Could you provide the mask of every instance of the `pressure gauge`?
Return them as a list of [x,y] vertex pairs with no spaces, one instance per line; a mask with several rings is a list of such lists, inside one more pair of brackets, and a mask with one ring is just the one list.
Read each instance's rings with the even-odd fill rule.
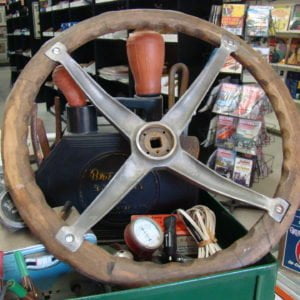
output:
[[155,221],[148,217],[140,217],[126,226],[124,234],[124,238],[127,245],[136,255],[140,257],[145,256],[149,256],[162,245],[163,241],[163,233],[159,225]]

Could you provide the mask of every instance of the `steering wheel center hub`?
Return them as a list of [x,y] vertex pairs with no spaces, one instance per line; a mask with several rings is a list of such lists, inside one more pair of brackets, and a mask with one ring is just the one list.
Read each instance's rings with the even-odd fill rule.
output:
[[177,143],[176,137],[170,128],[165,125],[158,123],[149,123],[142,127],[138,133],[136,141],[138,148],[142,154],[148,158],[151,158],[156,160],[163,159],[167,158],[172,155],[175,150]]

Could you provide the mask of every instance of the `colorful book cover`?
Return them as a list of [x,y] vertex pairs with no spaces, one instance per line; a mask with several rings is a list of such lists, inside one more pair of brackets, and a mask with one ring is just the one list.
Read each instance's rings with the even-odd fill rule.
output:
[[220,115],[218,118],[217,128],[216,133],[216,139],[215,143],[217,147],[220,147],[228,149],[233,149],[235,145],[235,141],[234,139],[236,128],[236,118],[233,117]]
[[275,30],[275,32],[279,32],[286,31],[288,28],[291,11],[291,8],[293,8],[289,5],[274,5],[271,11],[272,23]]
[[287,53],[288,45],[288,39],[282,38],[270,38],[269,41],[270,54],[269,59],[270,63],[284,63],[285,58]]
[[286,63],[288,64],[300,66],[300,39],[299,39],[293,38],[295,39],[292,39],[290,44],[288,57],[287,58]]
[[245,10],[246,6],[242,4],[224,4],[222,10],[221,27],[236,35],[242,35],[243,33],[244,22],[245,16]]
[[233,151],[220,148],[218,148],[217,151],[215,165],[215,171],[221,175],[227,178],[232,178],[232,176],[234,165],[236,153]]
[[243,73],[242,72],[242,65],[236,60],[231,56],[228,56],[225,61],[224,65],[220,71],[222,73],[239,74]]
[[257,120],[259,118],[261,114],[261,110],[263,102],[265,95],[264,91],[258,86],[249,84],[245,84],[244,86],[243,84],[240,102],[238,107],[234,114],[239,117]]
[[262,123],[259,121],[243,119],[239,119],[239,121],[237,127],[235,138],[236,144],[235,149],[238,153],[239,152],[247,154],[256,155],[256,150]]
[[251,183],[253,166],[253,160],[245,158],[240,157],[236,157],[234,166],[233,175],[232,177],[233,181],[239,184],[243,185],[247,187],[250,187]]
[[270,17],[270,11],[271,7],[269,6],[256,6],[250,5],[247,12],[246,27],[246,35],[249,36],[259,36],[264,37],[268,36],[269,31]]
[[213,110],[214,113],[223,114],[232,114],[237,108],[239,104],[241,91],[241,86],[236,84],[227,83],[223,83],[220,88]]
[[294,5],[293,11],[291,15],[289,27],[289,30],[300,30],[300,4],[295,4],[297,5]]

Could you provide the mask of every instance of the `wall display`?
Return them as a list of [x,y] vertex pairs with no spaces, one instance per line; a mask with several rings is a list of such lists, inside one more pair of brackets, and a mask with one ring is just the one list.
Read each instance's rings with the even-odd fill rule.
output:
[[228,178],[232,178],[232,174],[234,166],[235,158],[236,155],[234,151],[218,148],[217,150],[215,166],[215,171],[219,173],[221,175]]
[[215,142],[216,146],[221,147],[228,149],[233,149],[235,145],[234,135],[235,135],[237,119],[233,117],[220,115],[218,118],[217,128],[216,133],[216,140]]
[[271,7],[269,6],[256,6],[250,5],[247,11],[246,28],[246,35],[251,36],[259,36],[264,37],[268,36],[269,30],[270,15],[270,11]]
[[272,23],[273,26],[276,33],[277,32],[286,31],[288,28],[289,22],[292,6],[288,5],[274,5],[274,6],[271,11]]
[[233,181],[237,183],[245,186],[250,187],[251,183],[252,174],[253,164],[253,160],[251,159],[244,158],[240,157],[236,157],[234,166],[233,177],[232,176]]
[[291,15],[289,27],[289,30],[300,30],[300,4],[295,4],[297,5],[294,5],[293,11]]
[[238,35],[242,35],[243,33],[244,21],[245,16],[246,6],[242,4],[224,4],[222,10],[221,27],[229,31],[234,34]]

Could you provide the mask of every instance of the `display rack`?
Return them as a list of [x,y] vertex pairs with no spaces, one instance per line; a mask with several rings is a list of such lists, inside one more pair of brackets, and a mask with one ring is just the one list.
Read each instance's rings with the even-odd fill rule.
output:
[[[90,17],[109,11],[139,8],[153,8],[177,10],[203,18],[208,18],[211,5],[218,1],[210,0],[204,8],[198,0],[187,1],[181,0],[176,1],[166,0],[93,0],[89,2],[83,0],[73,1],[65,1],[55,0],[44,2],[34,2],[30,0],[25,0],[24,5],[19,2],[9,2],[7,8],[8,15],[7,22],[9,28],[7,37],[8,41],[8,51],[12,74],[12,84],[32,55],[34,55],[41,45],[53,37],[60,35],[64,29]],[[76,50],[72,55],[80,64],[92,66],[87,70],[99,84],[111,95],[121,97],[134,95],[134,86],[130,70],[127,81],[109,80],[101,75],[102,68],[128,65],[126,53],[126,42],[129,32],[122,31],[117,33],[101,36]],[[206,55],[212,47],[193,38],[171,32],[162,32],[166,45],[166,72],[177,62],[184,62],[190,68],[190,83],[194,80],[207,59]],[[58,95],[63,99],[61,93],[57,90],[49,77],[41,88],[37,98],[37,102],[46,102],[49,109],[53,104],[53,98]],[[168,95],[168,90],[164,87],[163,93]]]

